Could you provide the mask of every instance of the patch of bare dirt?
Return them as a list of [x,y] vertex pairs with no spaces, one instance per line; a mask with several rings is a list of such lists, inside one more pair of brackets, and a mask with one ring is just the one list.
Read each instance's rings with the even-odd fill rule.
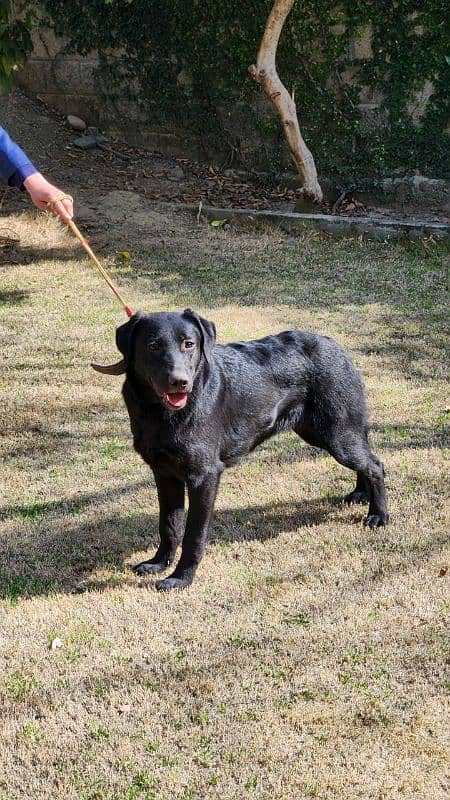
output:
[[[38,101],[17,92],[0,97],[0,122],[46,177],[74,195],[79,204],[94,207],[99,197],[113,191],[137,192],[152,204],[175,202],[191,204],[202,202],[210,205],[248,207],[261,209],[292,205],[297,194],[294,189],[263,186],[260,181],[244,179],[243,174],[232,170],[221,172],[213,167],[183,159],[174,159],[139,148],[132,148],[123,143],[110,141],[90,150],[82,150],[74,145],[74,140],[80,135],[70,129],[64,117],[53,112]],[[8,191],[3,204],[16,206],[28,199]]]
[[[134,193],[145,199],[147,206],[161,206],[166,203],[187,204],[201,204],[224,208],[228,207],[283,211],[319,211],[355,216],[371,213],[377,216],[394,216],[412,221],[417,216],[422,221],[447,222],[448,213],[435,207],[409,208],[404,204],[392,209],[380,206],[380,202],[362,197],[358,198],[348,191],[332,198],[320,208],[306,206],[299,189],[275,184],[262,175],[249,175],[240,170],[222,169],[180,158],[170,158],[159,153],[129,146],[125,143],[109,140],[90,150],[79,149],[74,143],[80,134],[69,128],[65,117],[52,111],[42,103],[17,91],[12,94],[0,96],[0,122],[31,158],[38,168],[50,180],[75,197],[77,217],[90,221],[92,228],[99,209],[99,199],[112,192],[117,201],[119,192]],[[6,189],[1,205],[2,211],[14,210],[29,202],[25,195]],[[132,214],[138,213],[139,204],[137,199]]]

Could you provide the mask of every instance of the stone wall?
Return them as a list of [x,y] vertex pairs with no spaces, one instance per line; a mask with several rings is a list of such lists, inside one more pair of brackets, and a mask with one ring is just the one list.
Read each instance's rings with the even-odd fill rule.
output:
[[100,122],[102,105],[101,92],[96,79],[96,70],[98,66],[98,59],[95,52],[84,56],[67,53],[65,40],[56,38],[51,29],[40,27],[32,32],[34,49],[24,69],[18,74],[17,81],[22,88],[31,92],[52,108],[66,114],[74,114],[82,117],[89,124],[96,125]]
[[205,155],[198,141],[184,131],[150,125],[133,101],[123,98],[114,104],[104,98],[97,73],[99,62],[97,53],[93,52],[83,56],[68,52],[65,39],[56,37],[51,29],[41,26],[32,32],[34,49],[25,67],[17,76],[17,83],[22,89],[35,95],[51,108],[64,114],[80,116],[89,126],[95,126],[112,135],[126,140],[130,145],[147,147],[170,155],[198,159]]
[[[222,160],[221,141],[201,142],[184,130],[152,125],[136,103],[124,96],[114,103],[104,98],[97,73],[99,57],[95,51],[82,56],[68,52],[66,40],[56,38],[52,30],[42,26],[33,31],[34,50],[25,68],[19,73],[17,81],[21,88],[33,93],[50,107],[66,115],[71,114],[81,117],[88,125],[93,125],[114,136],[124,139],[132,145],[141,145],[171,155],[202,159]],[[248,110],[248,104],[236,103],[234,108],[218,109],[218,113],[223,116],[223,128],[232,136],[238,132],[244,162],[258,169],[266,169],[276,143],[269,140],[252,126]],[[381,109],[383,95],[364,86],[359,95],[358,106],[364,126],[371,129],[385,124],[385,116]],[[372,58],[372,26],[367,24],[350,43],[349,58],[355,63]],[[419,123],[433,90],[433,84],[428,81],[418,90],[408,109],[414,124]],[[273,110],[262,95],[255,96],[254,107],[264,107],[264,114],[272,114]],[[341,75],[348,84],[355,83],[355,69],[349,69]],[[290,162],[284,152],[277,156],[280,168],[287,168]],[[344,25],[336,25],[334,33],[344,33]],[[246,161],[247,149],[250,157]]]
[[[90,124],[113,124],[116,110],[130,120],[138,122],[137,109],[129,102],[122,100],[117,108],[108,107],[103,98],[96,74],[98,66],[98,57],[95,52],[82,56],[67,52],[65,40],[56,38],[52,29],[41,27],[34,30],[32,34],[34,49],[23,71],[18,75],[18,82],[21,87],[34,93],[51,107],[66,114],[75,114],[80,116]],[[360,36],[351,43],[349,55],[354,61],[372,58],[372,30],[369,24],[360,32]],[[364,116],[378,110],[382,97],[373,95],[368,88],[361,96],[359,107]],[[353,82],[353,73],[349,70],[345,77],[349,84]]]
[[[149,124],[135,102],[124,97],[114,103],[104,98],[97,73],[99,62],[96,51],[83,56],[68,52],[66,40],[56,37],[52,30],[41,25],[32,32],[34,49],[24,69],[18,74],[17,81],[20,87],[36,96],[50,107],[66,115],[72,114],[81,117],[87,124],[100,127],[103,131],[127,140],[132,145],[142,145],[170,155],[197,158],[207,157],[220,159],[222,155],[220,143],[202,144],[183,130],[175,130]],[[259,134],[249,124],[248,114],[239,102],[234,109],[219,110],[225,130],[238,130],[241,135],[244,158],[248,137],[249,153],[255,150],[255,136]],[[360,110],[366,123],[371,124],[375,119],[382,97],[375,97],[369,90],[361,97]],[[370,57],[372,35],[369,25],[352,45],[352,57],[356,59]],[[269,114],[275,113],[262,94],[255,97],[255,105]],[[261,141],[259,153],[270,152],[270,143]],[[290,163],[287,154],[280,165],[287,168]],[[351,83],[353,78],[350,70],[345,79]]]

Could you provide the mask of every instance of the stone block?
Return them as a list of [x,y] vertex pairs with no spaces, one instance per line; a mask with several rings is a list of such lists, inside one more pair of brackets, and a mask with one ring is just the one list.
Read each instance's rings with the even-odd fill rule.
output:
[[80,75],[79,58],[63,57],[59,57],[52,62],[52,77],[54,81],[54,88],[64,93],[78,91],[82,92],[83,88],[81,85]]
[[430,80],[426,80],[421,89],[415,92],[414,97],[407,105],[407,110],[415,126],[418,127],[423,116],[425,114],[428,103],[434,91],[434,85]]
[[100,88],[98,85],[98,81],[96,72],[98,68],[98,61],[94,60],[80,59],[79,66],[80,86],[84,94],[93,94],[100,93]]
[[31,35],[33,46],[33,57],[47,59],[51,59],[58,55],[67,42],[67,39],[63,38],[57,38],[51,29],[41,25],[33,29]]
[[144,121],[144,116],[140,110],[137,103],[133,101],[125,99],[121,99],[114,102],[105,102],[102,106],[102,117],[110,121],[115,120],[118,125],[122,124],[136,123],[139,121]]
[[338,23],[330,27],[330,31],[336,36],[339,36],[345,33],[346,27],[347,26],[343,23]]
[[52,86],[51,66],[49,61],[40,59],[30,59],[25,66],[17,75],[17,80],[20,85],[30,91],[35,93],[48,91]]
[[349,54],[350,59],[355,60],[367,60],[373,58],[372,44],[373,34],[372,25],[366,25],[361,28],[359,36],[355,36],[350,43]]
[[331,13],[333,14],[333,20],[334,24],[330,26],[330,31],[336,36],[340,36],[345,32],[346,28],[346,17],[345,13],[341,7],[338,5],[331,9]]
[[369,86],[364,85],[359,92],[359,99],[360,103],[364,104],[364,103],[379,107],[383,104],[384,96],[382,92]]
[[341,76],[342,80],[345,84],[352,85],[358,85],[360,81],[359,76],[359,70],[355,67],[349,67],[341,72]]
[[431,179],[421,175],[416,175],[412,177],[387,178],[382,181],[380,186],[381,194],[377,197],[385,204],[397,206],[416,206],[448,213],[450,197],[450,182],[443,179]]
[[388,126],[388,116],[386,111],[380,108],[379,104],[373,103],[359,103],[358,107],[361,117],[363,131],[371,131],[377,128]]
[[58,93],[50,92],[41,92],[36,95],[38,100],[39,100],[53,110],[61,112],[65,114],[67,113],[66,104],[66,99],[64,95]]

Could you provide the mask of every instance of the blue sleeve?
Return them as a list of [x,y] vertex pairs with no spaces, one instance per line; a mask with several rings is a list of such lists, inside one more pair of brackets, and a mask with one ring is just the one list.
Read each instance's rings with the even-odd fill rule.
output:
[[39,172],[22,150],[11,139],[4,129],[0,126],[0,178],[11,186],[22,188],[24,180],[31,174]]

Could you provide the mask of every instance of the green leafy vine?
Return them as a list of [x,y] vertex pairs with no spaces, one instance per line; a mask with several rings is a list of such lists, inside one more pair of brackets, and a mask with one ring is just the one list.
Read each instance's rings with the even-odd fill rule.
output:
[[[396,170],[442,176],[448,159],[447,115],[449,66],[446,59],[449,49],[448,7],[445,0],[340,0],[306,0],[294,4],[281,38],[277,56],[279,73],[286,85],[294,90],[303,133],[316,158],[320,173],[347,183],[378,179]],[[82,54],[94,49],[99,52],[101,85],[108,100],[119,102],[127,93],[135,102],[139,120],[187,129],[205,140],[227,141],[230,148],[255,164],[271,163],[275,171],[281,166],[282,152],[279,125],[248,74],[248,66],[254,62],[272,1],[268,0],[239,4],[232,0],[172,0],[70,0],[42,0],[57,33],[68,37],[70,48]],[[420,104],[420,92],[428,92],[427,103]],[[366,48],[358,53],[358,44],[366,36]],[[255,148],[250,145],[253,132]]]
[[11,0],[0,0],[0,88],[8,89],[11,87],[13,74],[16,68],[23,66],[32,49],[31,31],[34,20],[34,14],[30,9],[19,18],[13,18]]

